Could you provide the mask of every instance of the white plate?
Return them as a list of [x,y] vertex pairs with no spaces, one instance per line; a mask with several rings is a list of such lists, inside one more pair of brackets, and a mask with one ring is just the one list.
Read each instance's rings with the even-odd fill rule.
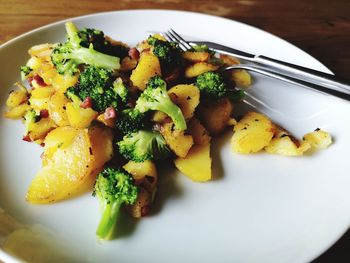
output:
[[[21,122],[1,119],[0,139],[1,145],[0,174],[0,206],[9,214],[26,226],[11,236],[17,241],[11,251],[19,257],[35,256],[32,261],[40,262],[39,257],[43,257],[42,261],[55,262],[71,261],[84,262],[270,262],[303,262],[310,261],[331,246],[348,228],[350,220],[350,183],[348,153],[350,144],[349,128],[350,105],[344,101],[255,75],[254,95],[263,102],[256,107],[299,137],[318,127],[328,130],[335,138],[334,143],[329,149],[302,158],[289,158],[262,153],[249,156],[234,154],[230,151],[228,141],[231,134],[227,133],[213,144],[213,157],[217,179],[205,184],[194,183],[171,169],[164,169],[153,214],[138,221],[123,217],[119,228],[124,227],[118,239],[108,242],[98,242],[95,237],[95,230],[100,217],[97,200],[87,194],[75,199],[51,205],[31,205],[25,202],[24,198],[28,185],[39,167],[41,148],[22,141],[23,126]],[[71,19],[80,27],[84,26],[102,29],[108,35],[133,45],[147,36],[147,31],[164,31],[170,27],[186,36],[214,41],[254,53],[262,54],[329,72],[321,63],[294,46],[270,34],[235,21],[199,14],[174,11],[139,10],[97,14]],[[34,44],[63,40],[65,35],[63,21],[26,33],[4,45],[0,48],[1,112],[12,83],[19,79],[18,69],[28,58],[27,49]],[[29,241],[25,236],[31,234],[31,253],[23,251],[24,243]],[[0,250],[0,258],[8,259],[9,255]]]

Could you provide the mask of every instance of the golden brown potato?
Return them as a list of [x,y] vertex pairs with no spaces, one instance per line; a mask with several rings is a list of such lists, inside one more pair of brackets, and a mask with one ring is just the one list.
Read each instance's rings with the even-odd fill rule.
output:
[[205,143],[203,144],[194,145],[190,150],[187,155],[183,158],[179,158],[175,159],[174,163],[178,170],[188,177],[192,180],[198,182],[204,182],[210,180],[212,177],[211,164],[212,160],[210,156],[210,143]]
[[194,144],[184,158],[179,158],[175,159],[174,163],[178,170],[191,179],[191,180],[199,182],[204,182],[210,180],[212,176],[211,165],[212,160],[210,156],[210,142],[211,138],[206,130],[202,124],[196,118],[192,118],[188,124],[188,132],[193,136]]
[[203,62],[207,61],[210,57],[210,54],[207,52],[199,52],[191,51],[187,51],[182,53],[182,57],[186,60],[190,61],[191,62]]
[[82,108],[78,106],[71,102],[70,102],[66,104],[66,111],[69,122],[72,127],[81,128],[85,128],[89,127],[92,121],[98,116],[98,112],[95,111],[91,108]]
[[76,75],[71,76],[73,75],[67,74],[63,75],[59,74],[56,72],[52,79],[52,85],[55,89],[55,90],[60,92],[63,93],[70,87],[74,86],[78,81],[78,76]]
[[238,69],[236,70],[232,70],[232,74],[231,77],[232,79],[238,87],[246,88],[252,85],[252,80],[251,76],[248,71],[242,69]]
[[55,92],[50,98],[48,102],[48,109],[50,118],[55,122],[57,126],[66,126],[70,124],[68,118],[66,111],[66,105],[69,101],[63,93],[59,92]]
[[133,217],[135,218],[139,218],[148,215],[150,211],[150,207],[152,203],[153,199],[153,193],[148,192],[147,190],[142,187],[139,187],[139,191],[137,199],[134,205],[126,205],[127,212]]
[[[236,70],[232,70],[231,76],[231,80],[233,80],[238,87],[246,88],[252,85],[252,80],[251,76],[248,71],[242,69],[238,69]],[[220,57],[226,67],[227,66],[236,65],[241,63],[237,58],[227,55],[221,54]]]
[[186,135],[183,131],[179,131],[174,128],[174,124],[172,122],[168,122],[161,125],[160,133],[162,134],[166,142],[169,147],[177,156],[181,157],[185,157],[192,146],[193,144],[193,139],[191,135]]
[[50,97],[42,98],[38,98],[30,97],[29,99],[29,103],[31,107],[32,108],[37,111],[46,110],[48,110],[49,98]]
[[233,151],[239,153],[245,154],[257,152],[261,150],[269,144],[274,134],[274,126],[269,118],[262,114],[254,112],[248,112],[234,127],[234,133],[231,139],[231,146]]
[[54,45],[52,44],[44,43],[46,44],[41,44],[33,46],[28,50],[28,52],[31,56],[40,58],[44,58],[50,60],[50,56],[52,52]]
[[311,147],[309,143],[305,141],[301,142],[295,141],[294,139],[287,135],[283,135],[280,137],[274,138],[270,141],[269,145],[265,147],[265,151],[269,153],[282,155],[287,156],[298,156],[303,155],[303,153],[307,151]]
[[32,123],[30,125],[28,131],[28,135],[31,141],[35,141],[37,140],[44,139],[48,133],[52,130],[57,127],[53,120],[50,119],[52,118],[41,118],[38,122]]
[[88,134],[91,145],[91,152],[93,156],[94,161],[92,165],[92,170],[100,170],[106,162],[110,160],[113,156],[113,143],[114,133],[112,129],[108,127],[100,125],[94,125],[88,129]]
[[168,92],[169,95],[172,101],[177,105],[178,105],[181,110],[183,114],[185,119],[188,120],[194,115],[194,112],[199,103],[200,98],[200,94],[199,90],[195,85],[191,84],[180,84],[171,88]]
[[188,123],[188,133],[192,135],[194,142],[195,145],[209,144],[211,139],[208,132],[205,128],[199,121],[198,119],[194,118],[192,118]]
[[42,65],[39,71],[40,72],[40,76],[46,84],[52,86],[54,78],[58,75],[56,74],[58,74],[56,69],[52,66],[44,69]]
[[130,79],[132,82],[134,86],[135,86],[142,91],[145,89],[147,83],[150,78],[157,75],[161,76],[161,70],[160,63],[158,57],[157,57],[150,52],[142,52],[140,56],[139,62],[135,69],[132,72]]
[[26,89],[22,85],[18,84],[19,89],[15,90],[10,92],[8,99],[6,101],[6,106],[10,108],[13,108],[19,106],[19,105],[27,102],[28,98],[28,93]]
[[216,101],[209,101],[201,103],[198,108],[198,113],[202,123],[209,132],[209,134],[213,135],[217,135],[221,133],[229,124],[229,123],[233,109],[233,106],[229,99],[225,98]]
[[240,64],[240,63],[239,59],[235,58],[235,57],[224,54],[220,54],[220,57],[219,57],[223,62],[225,66],[228,66]]
[[152,161],[148,160],[147,160],[143,162],[138,162],[130,161],[123,166],[124,169],[133,176],[136,185],[140,185],[144,188],[149,192],[152,193],[156,188],[158,179],[156,166],[155,165]]
[[185,77],[188,78],[192,78],[196,77],[201,74],[210,71],[214,71],[218,69],[220,67],[217,65],[210,64],[206,62],[198,62],[189,66],[185,69]]
[[316,129],[316,130],[310,133],[306,133],[308,134],[304,135],[303,140],[307,142],[311,145],[312,148],[317,149],[324,149],[328,147],[332,144],[332,139],[331,135],[327,132],[323,130],[320,129]]
[[26,104],[28,103],[24,103],[12,108],[11,108],[3,113],[3,114],[5,118],[14,119],[21,119],[25,115],[27,111],[31,109],[30,105]]
[[38,87],[32,90],[30,94],[30,98],[29,101],[32,108],[38,111],[43,110],[48,110],[48,106],[51,95],[54,93],[54,88],[49,86],[47,87],[42,87],[38,86]]
[[31,203],[43,204],[58,201],[69,197],[80,191],[80,187],[89,179],[93,166],[94,158],[91,152],[91,145],[87,130],[67,126],[60,127],[52,131],[45,142],[44,156],[48,150],[48,156],[45,160],[45,164],[37,174],[31,183],[26,196],[26,200]]

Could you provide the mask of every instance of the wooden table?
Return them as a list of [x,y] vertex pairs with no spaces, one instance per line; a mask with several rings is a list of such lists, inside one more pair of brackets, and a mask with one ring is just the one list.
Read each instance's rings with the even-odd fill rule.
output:
[[[294,44],[315,57],[323,63],[337,75],[346,79],[350,79],[349,73],[350,69],[350,0],[296,0],[292,1],[280,0],[239,0],[235,1],[225,0],[190,0],[156,0],[152,1],[132,0],[103,0],[99,1],[67,0],[57,1],[0,0],[0,44],[27,31],[52,22],[71,17],[97,12],[127,9],[168,9],[185,10],[206,13],[221,16],[243,22],[270,32]],[[350,262],[350,232],[348,231],[336,245],[319,258],[315,262]]]

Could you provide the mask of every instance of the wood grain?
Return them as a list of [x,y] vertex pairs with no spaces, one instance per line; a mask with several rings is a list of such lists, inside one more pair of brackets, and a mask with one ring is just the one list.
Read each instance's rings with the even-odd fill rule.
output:
[[[185,10],[199,12],[221,16],[243,22],[270,32],[294,44],[315,57],[323,63],[337,75],[346,79],[350,79],[349,73],[350,65],[350,0],[296,0],[292,1],[280,0],[239,0],[235,1],[225,0],[193,0],[189,1],[183,0],[156,0],[152,1],[134,0],[119,0],[115,1],[109,0],[94,1],[72,0],[53,1],[25,0],[0,0],[0,44],[5,42],[25,32],[40,26],[63,19],[91,13],[127,9],[164,9]],[[349,263],[350,258],[348,251],[350,247],[350,233],[347,233],[332,249],[318,259],[317,262],[345,262],[342,257],[346,256]]]
[[127,0],[111,1],[107,0],[95,1],[84,1],[80,0],[72,1],[65,0],[59,1],[50,1],[0,0],[0,44],[27,31],[52,22],[71,17],[97,12],[126,9],[154,8],[184,10],[206,13],[225,17],[246,23],[265,30],[283,38],[301,48],[318,59],[339,76],[349,79],[348,71],[350,64],[350,21],[349,17],[350,11],[350,0],[338,1],[310,0],[306,1],[273,1],[269,0],[261,1],[248,0],[232,1],[227,0],[205,1],[193,0],[189,1],[181,0],[157,0],[153,1]]

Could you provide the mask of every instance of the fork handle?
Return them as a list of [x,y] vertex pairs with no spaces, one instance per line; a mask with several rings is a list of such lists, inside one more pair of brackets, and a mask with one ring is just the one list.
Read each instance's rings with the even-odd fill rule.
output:
[[281,74],[306,81],[317,85],[324,86],[331,89],[350,94],[350,85],[344,81],[341,80],[333,75],[318,71],[308,68],[286,62],[267,57],[265,56],[259,55],[254,57],[253,62],[266,66],[277,72]]

